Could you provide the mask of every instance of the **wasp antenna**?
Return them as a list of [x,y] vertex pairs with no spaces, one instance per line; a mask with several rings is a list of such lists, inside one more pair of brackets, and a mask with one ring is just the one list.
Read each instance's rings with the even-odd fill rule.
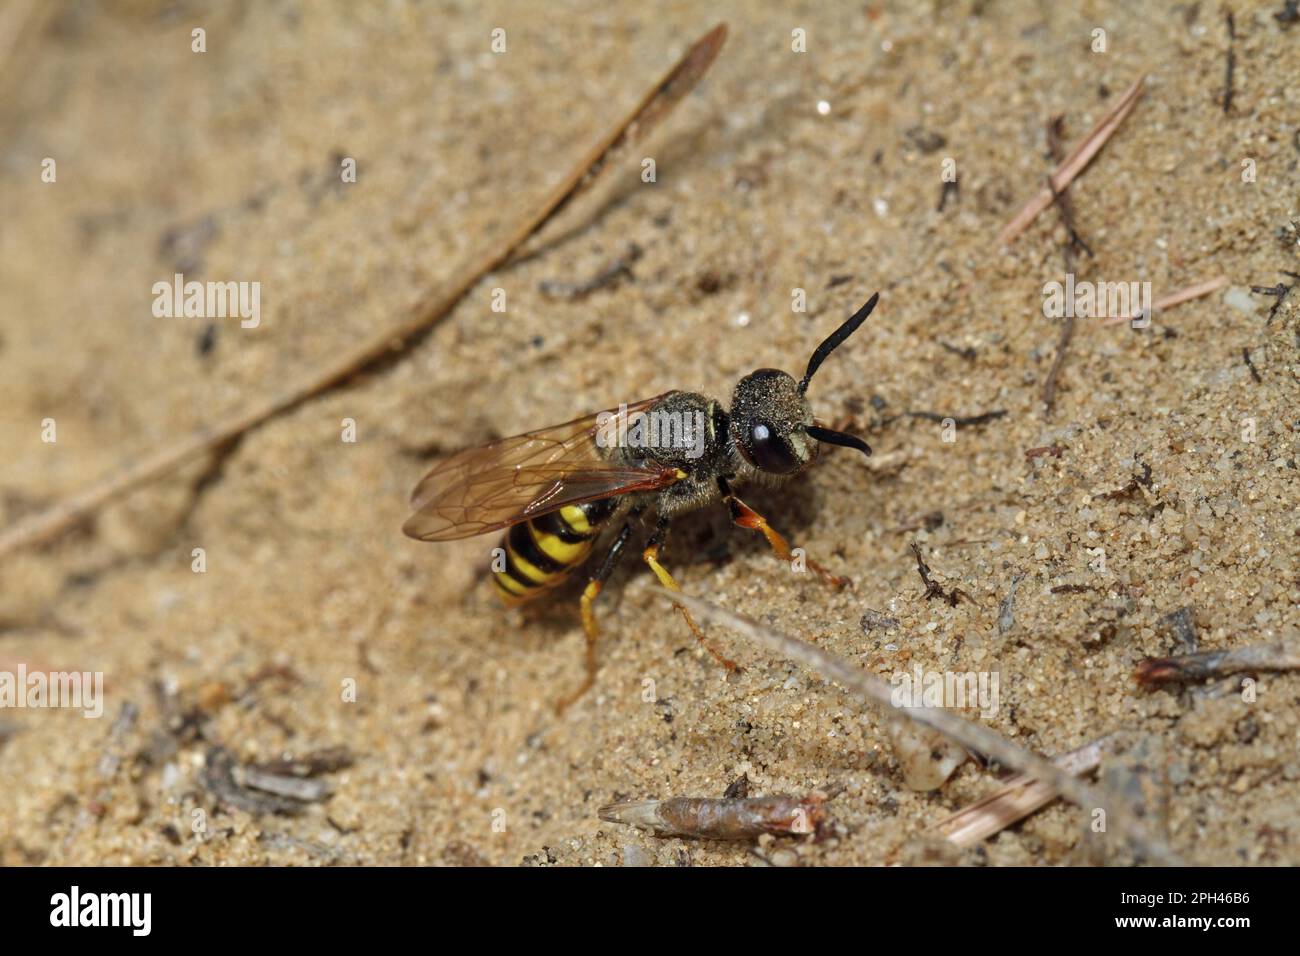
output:
[[806,430],[809,435],[820,442],[856,449],[869,456],[872,454],[872,450],[866,442],[854,435],[810,425]]
[[801,393],[805,392],[811,379],[825,359],[859,327],[872,312],[878,301],[879,293],[877,292],[853,315],[825,340],[817,348],[810,359],[805,374],[798,387]]

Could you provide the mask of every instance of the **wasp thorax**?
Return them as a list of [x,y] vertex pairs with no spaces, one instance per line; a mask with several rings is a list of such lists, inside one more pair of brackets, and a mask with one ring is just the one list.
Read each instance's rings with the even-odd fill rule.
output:
[[745,460],[760,471],[772,474],[790,474],[800,469],[815,457],[818,448],[804,430],[814,422],[811,409],[797,382],[786,372],[771,368],[757,370],[741,379],[733,392],[730,419],[733,439]]

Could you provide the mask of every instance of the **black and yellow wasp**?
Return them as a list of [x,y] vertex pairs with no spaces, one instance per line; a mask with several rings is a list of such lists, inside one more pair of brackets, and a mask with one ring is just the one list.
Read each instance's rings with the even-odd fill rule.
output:
[[[454,540],[508,528],[503,540],[504,566],[493,572],[494,587],[508,603],[523,602],[562,582],[588,559],[601,533],[622,522],[582,593],[581,612],[587,639],[587,674],[578,690],[560,702],[561,709],[583,694],[594,682],[598,631],[592,605],[644,514],[652,511],[658,520],[642,556],[664,587],[679,589],[657,557],[674,516],[719,500],[726,503],[736,524],[762,533],[780,559],[793,559],[788,542],[733,493],[732,485],[754,479],[783,479],[800,471],[816,457],[821,442],[872,452],[862,439],[817,425],[805,393],[820,364],[863,323],[878,302],[878,292],[815,350],[800,381],[778,369],[760,368],[738,381],[729,408],[703,395],[680,390],[456,453],[433,468],[411,493],[412,514],[402,527],[407,536],[426,541]],[[646,421],[675,423],[683,427],[666,429],[669,441],[627,441]],[[806,564],[834,585],[847,583],[809,560]],[[698,640],[705,641],[686,608],[677,606]],[[705,644],[726,668],[736,666]],[[689,422],[699,423],[698,434],[690,435]]]

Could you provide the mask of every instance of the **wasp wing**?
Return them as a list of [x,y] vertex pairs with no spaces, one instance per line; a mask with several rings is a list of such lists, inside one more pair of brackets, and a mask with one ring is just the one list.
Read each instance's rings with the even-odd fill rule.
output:
[[425,541],[453,540],[490,532],[572,505],[628,493],[660,489],[680,480],[680,473],[649,461],[641,468],[608,460],[606,454],[611,442],[598,443],[598,434],[610,436],[635,413],[644,411],[665,396],[661,395],[628,406],[591,414],[567,423],[503,439],[456,453],[434,467],[414,489],[410,500],[414,512],[403,525],[404,534]]

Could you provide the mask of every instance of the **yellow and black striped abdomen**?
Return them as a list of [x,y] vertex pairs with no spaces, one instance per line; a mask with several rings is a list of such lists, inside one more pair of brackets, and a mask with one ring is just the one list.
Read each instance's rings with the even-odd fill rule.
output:
[[502,539],[501,547],[504,552],[504,566],[492,573],[494,589],[508,604],[530,600],[546,589],[560,584],[589,557],[596,538],[615,509],[615,502],[606,499],[579,505],[571,505],[510,527]]

